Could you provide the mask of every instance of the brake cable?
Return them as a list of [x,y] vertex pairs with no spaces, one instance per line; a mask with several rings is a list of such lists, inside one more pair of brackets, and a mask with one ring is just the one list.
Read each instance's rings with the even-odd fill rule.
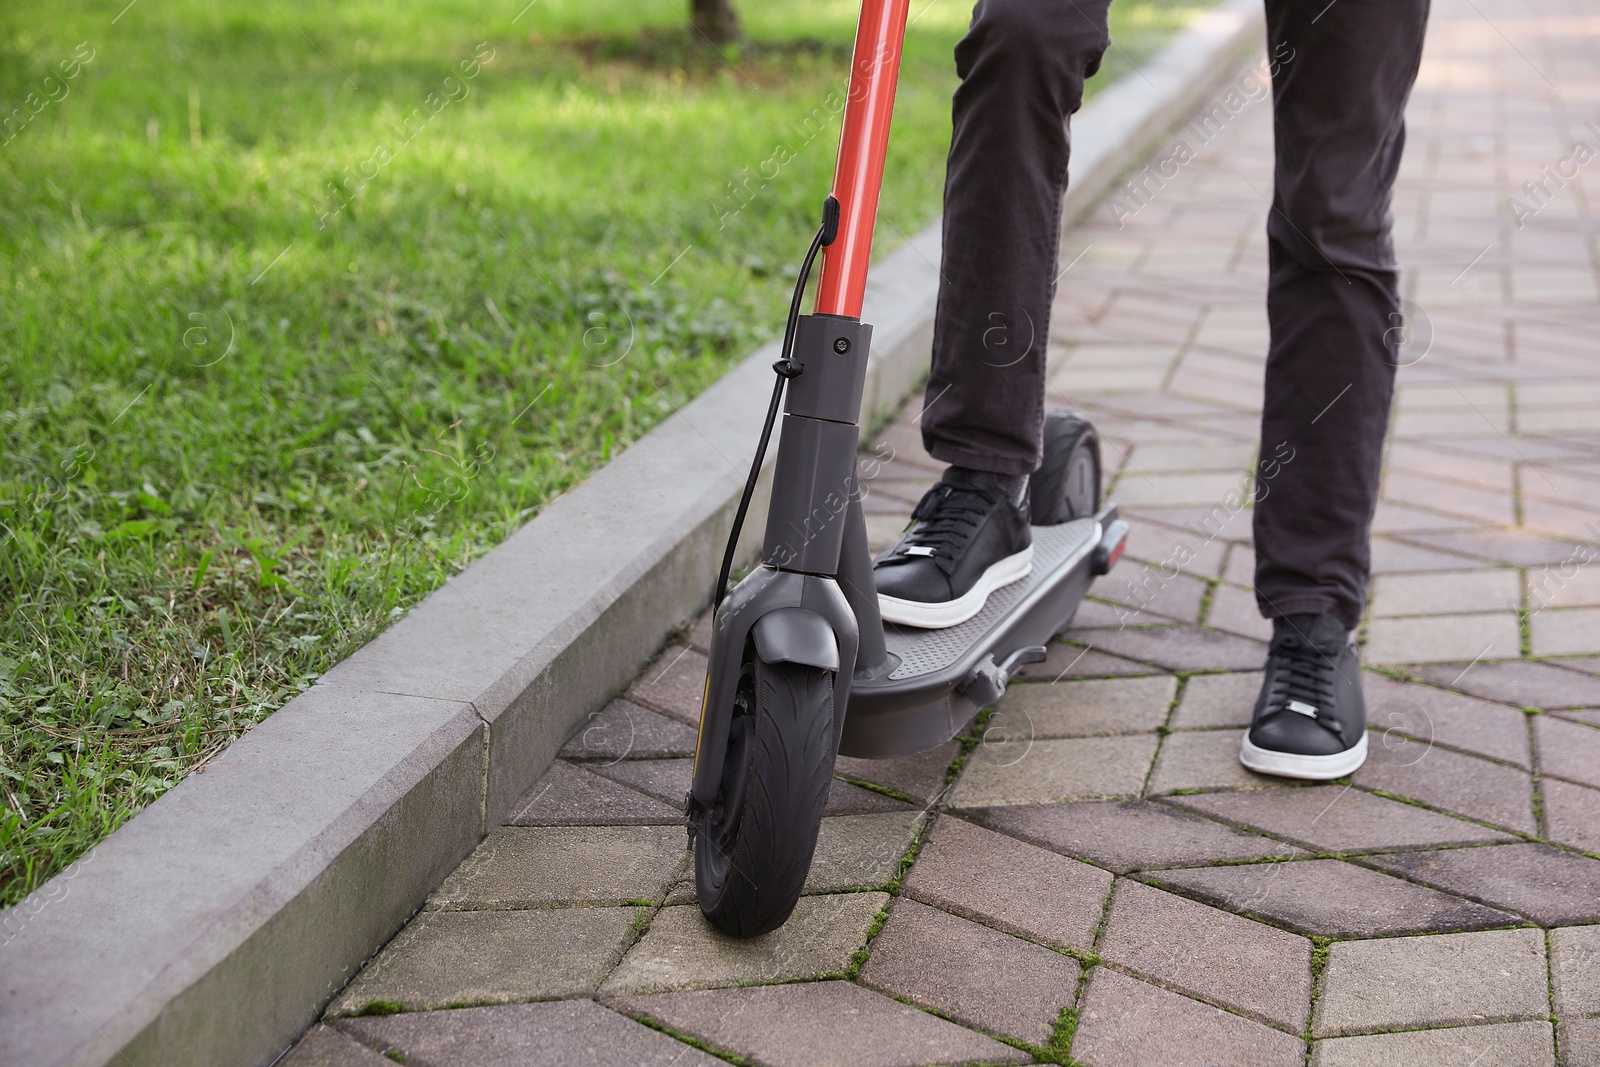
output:
[[829,195],[823,204],[823,220],[811,243],[800,270],[793,293],[780,358],[772,364],[776,377],[755,456],[734,519],[713,596],[713,620],[724,598],[738,542],[780,408],[785,383],[803,372],[803,366],[792,359],[803,294],[819,250],[832,244],[837,236],[841,207],[835,196]]

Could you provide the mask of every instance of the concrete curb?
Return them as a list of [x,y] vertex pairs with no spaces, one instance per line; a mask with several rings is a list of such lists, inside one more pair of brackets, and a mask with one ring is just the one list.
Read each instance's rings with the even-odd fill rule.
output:
[[[633,679],[672,627],[703,608],[766,404],[776,347],[768,345],[430,597],[396,624],[0,919],[0,1065],[270,1064],[370,955],[390,937],[544,770],[575,727]],[[1063,220],[1077,219],[1184,114],[1231,75],[1262,34],[1259,0],[1229,0],[1176,38],[1145,67],[1102,92],[1074,121],[1073,179]],[[940,233],[935,222],[876,265],[863,317],[876,326],[865,404],[875,414],[897,406],[925,372],[937,292]],[[745,530],[752,549],[763,526],[761,494]]]

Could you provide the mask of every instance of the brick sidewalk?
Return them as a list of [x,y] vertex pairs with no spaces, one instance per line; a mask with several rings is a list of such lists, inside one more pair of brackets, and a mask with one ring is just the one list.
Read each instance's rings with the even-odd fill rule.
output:
[[[1108,479],[1136,531],[1126,561],[1097,587],[1070,634],[1004,698],[985,731],[908,760],[841,761],[807,895],[783,930],[746,943],[715,936],[694,907],[679,818],[705,665],[705,621],[578,734],[526,800],[347,989],[284,1064],[456,1067],[542,1063],[893,1065],[1075,1061],[1087,1065],[1600,1065],[1600,911],[1600,566],[1600,370],[1593,235],[1582,169],[1600,149],[1600,19],[1571,4],[1446,0],[1436,6],[1396,207],[1411,325],[1374,540],[1376,581],[1363,631],[1372,735],[1369,762],[1348,782],[1309,786],[1252,775],[1236,762],[1269,632],[1254,610],[1249,515],[1238,499],[1253,466],[1266,329],[1264,223],[1271,186],[1269,104],[1257,101],[1176,134],[1195,158],[1135,192],[1124,189],[1067,239],[1054,337],[1052,391],[1090,415],[1106,439]],[[869,507],[876,540],[889,540],[938,470],[919,449],[912,408],[877,441]]]

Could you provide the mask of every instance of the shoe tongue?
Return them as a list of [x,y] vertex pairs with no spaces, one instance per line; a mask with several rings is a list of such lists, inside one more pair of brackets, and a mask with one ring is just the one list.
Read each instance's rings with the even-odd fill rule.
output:
[[1284,616],[1274,622],[1275,636],[1289,635],[1308,641],[1321,650],[1330,651],[1341,647],[1349,641],[1349,634],[1340,621],[1331,615],[1323,613],[1307,613]]

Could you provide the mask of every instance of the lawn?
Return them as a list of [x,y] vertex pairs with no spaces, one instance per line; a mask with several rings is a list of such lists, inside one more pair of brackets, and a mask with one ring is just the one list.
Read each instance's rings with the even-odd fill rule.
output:
[[[743,0],[746,43],[720,51],[687,46],[681,0],[508,0],[504,4],[157,0],[0,8],[0,183],[0,908],[13,903],[264,717],[773,334],[829,178],[855,8],[848,0]],[[950,52],[969,15],[967,0],[914,0],[876,251],[883,252],[938,214],[954,75]],[[1103,86],[1148,54],[1198,7],[1198,0],[1118,0]],[[795,158],[775,174],[761,168],[781,144]]]

